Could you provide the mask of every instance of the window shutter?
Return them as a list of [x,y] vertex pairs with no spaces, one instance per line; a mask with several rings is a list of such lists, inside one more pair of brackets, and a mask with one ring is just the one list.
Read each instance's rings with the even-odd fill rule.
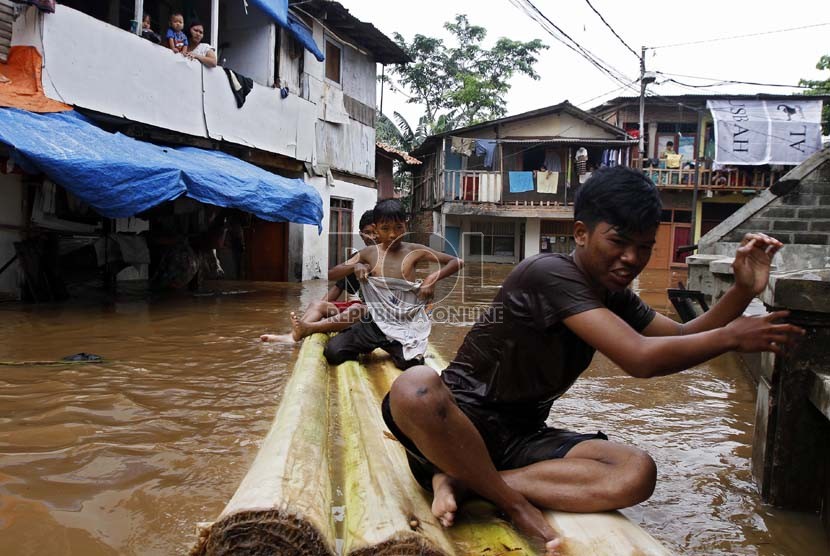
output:
[[0,0],[0,63],[6,63],[7,61],[11,42],[12,26],[14,21],[15,7],[11,0]]

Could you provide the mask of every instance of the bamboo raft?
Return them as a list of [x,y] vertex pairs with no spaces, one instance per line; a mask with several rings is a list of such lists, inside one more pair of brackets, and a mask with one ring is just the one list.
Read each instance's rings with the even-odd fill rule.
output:
[[[361,364],[350,361],[330,370],[322,354],[328,336],[317,333],[304,341],[292,376],[286,387],[272,426],[244,480],[215,522],[203,526],[191,556],[205,556],[265,554],[325,556],[408,555],[440,556],[461,555],[536,555],[535,546],[516,532],[509,523],[498,517],[493,505],[478,499],[462,504],[454,527],[444,529],[430,512],[431,499],[410,475],[403,447],[387,431],[380,412],[380,401],[400,372],[386,356],[373,355]],[[547,519],[564,539],[561,555],[617,555],[662,556],[670,553],[644,531],[617,512],[590,514],[546,512]],[[437,370],[445,366],[432,354],[426,361]]]

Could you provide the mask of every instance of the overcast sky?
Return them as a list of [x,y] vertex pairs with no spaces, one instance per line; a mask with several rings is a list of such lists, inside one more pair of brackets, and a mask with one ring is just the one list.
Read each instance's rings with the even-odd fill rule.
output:
[[[830,25],[754,37],[659,49],[663,45],[757,33],[830,22],[830,0],[697,0],[693,2],[642,0],[590,0],[592,4],[629,46],[639,53],[641,46],[658,47],[647,52],[646,70],[711,78],[779,84],[797,84],[800,78],[827,79],[830,72],[816,70],[815,65],[822,54],[830,54]],[[514,77],[508,99],[508,114],[514,114],[558,103],[566,99],[585,109],[617,96],[639,94],[631,89],[618,89],[620,85],[554,39],[509,0],[340,0],[356,17],[372,23],[389,36],[398,31],[409,41],[416,34],[449,38],[442,25],[460,13],[467,14],[471,23],[488,29],[486,45],[491,45],[500,37],[522,40],[540,39],[551,48],[542,52],[535,67],[541,78],[537,81],[524,77]],[[633,81],[639,77],[639,60],[608,29],[584,0],[535,0],[534,4],[553,22],[583,46]],[[670,82],[660,83],[665,77],[661,75],[650,89],[660,94],[717,93],[794,93],[799,89],[733,85],[694,90]],[[383,112],[389,116],[397,109],[414,125],[423,110],[387,88],[384,94]],[[712,84],[707,80],[673,77],[687,84]]]

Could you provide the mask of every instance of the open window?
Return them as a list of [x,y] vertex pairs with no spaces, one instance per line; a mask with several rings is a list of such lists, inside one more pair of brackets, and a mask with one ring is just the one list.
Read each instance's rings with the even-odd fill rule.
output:
[[339,84],[341,83],[341,61],[342,51],[340,46],[327,37],[326,40],[325,65],[325,73],[326,79]]

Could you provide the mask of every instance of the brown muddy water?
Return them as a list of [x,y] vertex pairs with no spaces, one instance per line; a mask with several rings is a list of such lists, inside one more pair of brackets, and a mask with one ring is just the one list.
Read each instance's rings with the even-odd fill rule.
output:
[[[184,554],[194,541],[197,522],[214,520],[238,486],[270,425],[298,350],[294,345],[262,344],[257,338],[263,332],[286,332],[287,313],[323,295],[327,284],[319,281],[301,284],[211,284],[226,295],[155,297],[122,294],[115,302],[73,303],[50,307],[0,306],[0,362],[51,361],[76,352],[91,352],[107,358],[102,364],[0,365],[0,555],[33,555]],[[600,355],[571,391],[554,405],[551,422],[577,430],[602,430],[612,439],[633,444],[650,451],[661,471],[654,497],[624,513],[677,554],[816,555],[830,553],[816,516],[782,511],[761,505],[749,473],[754,405],[753,386],[734,357],[727,356],[675,376],[644,381],[630,378]],[[435,306],[432,342],[445,359],[451,358],[476,315],[476,308],[490,300],[510,267],[490,264],[482,269],[467,267],[463,285],[443,284],[445,298]],[[671,313],[664,289],[684,277],[666,272],[648,272],[634,286],[658,310]]]

